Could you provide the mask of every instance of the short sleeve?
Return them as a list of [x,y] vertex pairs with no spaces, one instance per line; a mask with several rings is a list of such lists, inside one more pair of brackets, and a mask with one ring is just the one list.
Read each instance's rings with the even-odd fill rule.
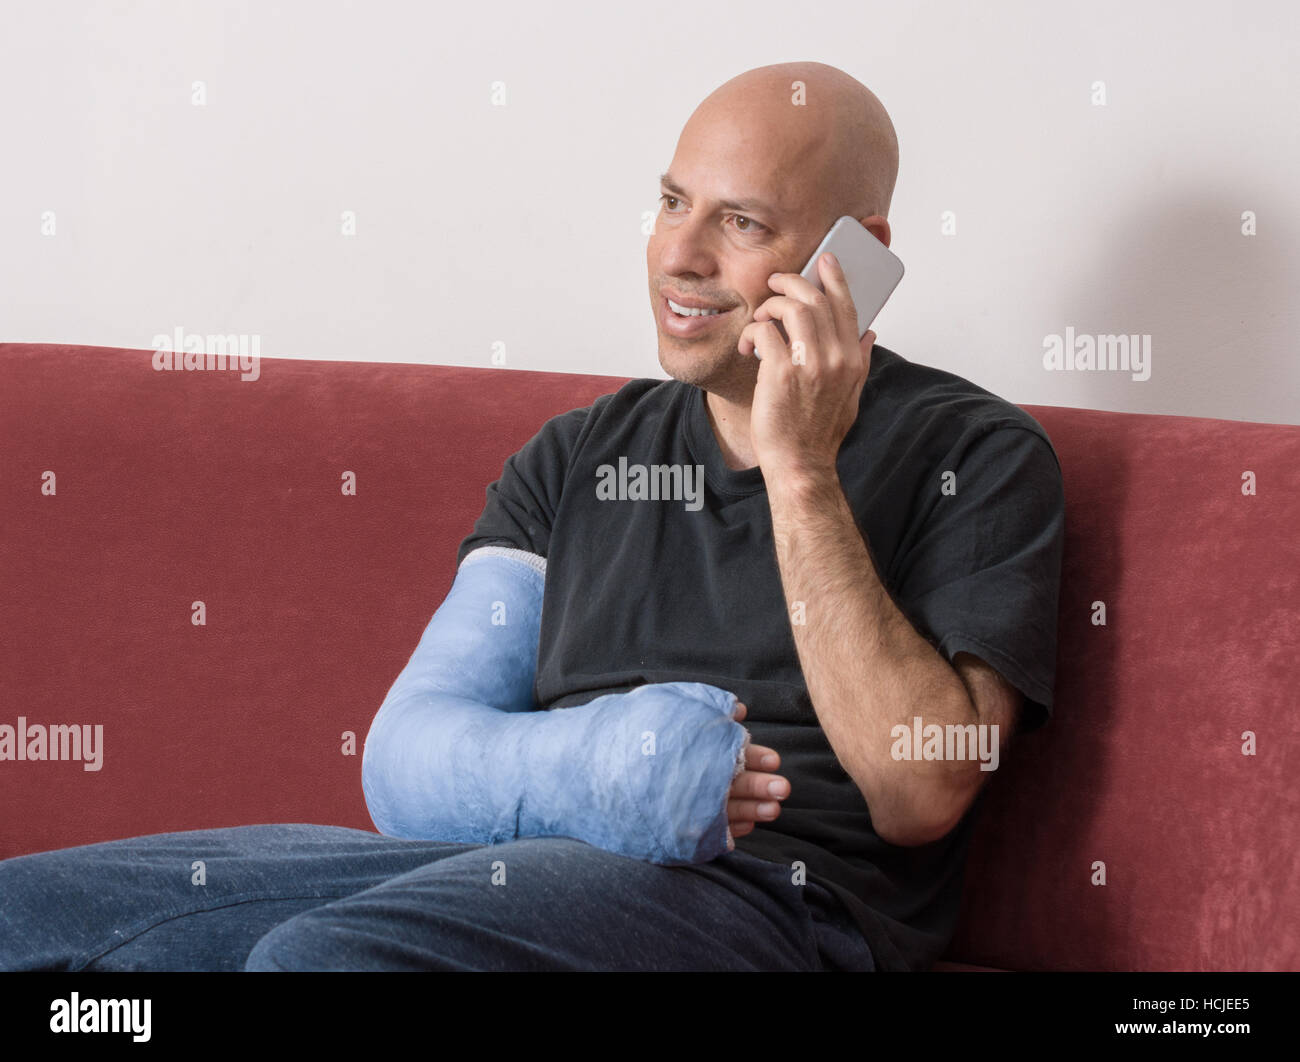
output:
[[1026,696],[1019,730],[1036,730],[1051,715],[1055,674],[1059,589],[1064,536],[1064,490],[1058,458],[1046,437],[1024,426],[1003,424],[973,436],[963,436],[933,472],[933,498],[908,533],[909,544],[898,566],[896,597],[900,608],[949,662],[961,650],[982,658]]
[[501,477],[486,487],[486,503],[471,532],[459,545],[457,567],[472,550],[484,545],[502,545],[546,557],[552,528],[574,449],[593,407],[589,406],[551,417],[521,449],[506,459]]

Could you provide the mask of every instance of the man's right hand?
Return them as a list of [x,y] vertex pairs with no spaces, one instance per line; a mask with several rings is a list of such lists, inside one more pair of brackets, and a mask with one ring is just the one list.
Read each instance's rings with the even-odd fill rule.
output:
[[[733,781],[727,803],[729,826],[733,838],[743,837],[754,829],[757,822],[768,822],[776,819],[780,812],[780,801],[789,795],[790,783],[782,776],[772,772],[779,764],[779,755],[772,749],[751,743],[746,748],[744,769]],[[747,712],[746,706],[738,701],[733,718],[738,722],[743,721]]]

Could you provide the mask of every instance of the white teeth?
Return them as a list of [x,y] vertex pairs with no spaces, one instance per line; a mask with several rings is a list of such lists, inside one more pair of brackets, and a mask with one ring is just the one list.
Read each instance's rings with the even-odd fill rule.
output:
[[718,314],[724,311],[717,309],[711,309],[691,308],[679,305],[670,299],[666,300],[673,311],[679,315],[686,316],[710,316]]

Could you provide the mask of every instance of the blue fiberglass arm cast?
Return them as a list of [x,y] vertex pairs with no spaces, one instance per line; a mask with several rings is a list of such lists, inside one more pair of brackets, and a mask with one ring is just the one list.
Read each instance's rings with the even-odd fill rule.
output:
[[741,771],[748,731],[733,719],[735,695],[708,684],[689,682],[654,683],[569,708],[534,711],[533,694],[546,559],[521,550],[489,545],[467,554],[446,597],[373,720],[363,751],[363,788],[370,815],[380,832],[394,837],[491,844],[532,836],[569,836],[614,852],[662,864],[703,863],[725,852],[730,839],[725,807],[732,780]]

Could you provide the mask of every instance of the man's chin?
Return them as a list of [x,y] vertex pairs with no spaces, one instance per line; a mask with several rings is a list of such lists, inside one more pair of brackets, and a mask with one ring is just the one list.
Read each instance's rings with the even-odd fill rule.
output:
[[660,336],[658,352],[660,365],[669,376],[682,382],[702,386],[708,381],[716,378],[721,372],[725,372],[725,354],[712,345],[694,344],[685,344],[671,337],[667,338]]
[[708,389],[707,385],[714,374],[710,372],[708,367],[696,361],[680,357],[665,357],[661,355],[660,364],[669,377],[684,383],[702,387]]
[[756,370],[733,347],[730,351],[713,347],[703,347],[694,352],[673,345],[671,340],[665,342],[661,337],[659,349],[659,362],[664,371],[672,378],[737,402],[745,402],[754,391]]

